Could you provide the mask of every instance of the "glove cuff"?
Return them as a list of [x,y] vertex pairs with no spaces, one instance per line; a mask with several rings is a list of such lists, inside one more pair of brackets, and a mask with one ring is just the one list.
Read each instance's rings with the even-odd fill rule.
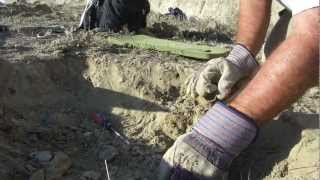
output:
[[249,50],[243,45],[239,43],[235,45],[234,45],[232,50],[226,58],[229,61],[235,65],[244,72],[246,72],[250,73],[256,68],[260,65],[258,63],[256,60]]
[[203,156],[207,158],[207,160],[218,168],[223,171],[227,171],[229,168],[235,156],[228,153],[217,144],[211,140],[195,131],[191,133],[182,140],[193,148]]
[[200,120],[193,129],[194,132],[198,133],[212,141],[218,145],[226,152],[230,154],[231,156],[236,157],[239,153],[245,149],[255,140],[258,133],[258,127],[254,121],[245,115],[221,102],[217,102]]

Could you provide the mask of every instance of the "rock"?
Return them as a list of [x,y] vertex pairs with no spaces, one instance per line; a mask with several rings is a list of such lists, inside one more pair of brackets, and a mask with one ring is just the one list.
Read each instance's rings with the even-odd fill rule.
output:
[[51,159],[52,161],[53,156],[51,152],[49,151],[37,151],[39,152],[34,152],[30,154],[30,156],[32,159],[33,160],[43,165],[47,165],[48,164]]
[[101,160],[104,160],[111,161],[119,154],[116,148],[110,145],[105,145],[107,146],[103,146],[98,154],[98,158]]
[[30,180],[45,180],[45,171],[42,169],[41,169],[37,171],[33,174],[31,176],[29,179]]
[[93,171],[88,171],[84,172],[82,176],[81,175],[80,180],[99,180],[101,178],[101,174],[97,172]]
[[91,132],[86,132],[82,135],[85,137],[89,137],[93,135],[93,133]]
[[72,164],[72,162],[68,155],[62,152],[57,152],[54,157],[54,159],[50,162],[46,172],[47,172],[46,179],[47,180],[59,180],[63,177],[62,176],[66,174],[70,168]]

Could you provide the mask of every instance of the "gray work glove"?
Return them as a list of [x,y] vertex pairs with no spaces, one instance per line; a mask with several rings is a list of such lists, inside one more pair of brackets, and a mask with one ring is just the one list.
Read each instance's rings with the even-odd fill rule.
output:
[[228,170],[233,159],[250,144],[254,141],[258,133],[258,128],[254,121],[244,115],[236,110],[228,106],[221,102],[218,102],[203,116],[193,129],[191,133],[188,133],[179,137],[171,148],[164,155],[160,165],[159,180],[221,180],[226,179]]
[[243,45],[237,44],[233,46],[233,49],[226,58],[213,59],[207,62],[203,69],[195,73],[188,79],[187,83],[187,87],[186,94],[193,97],[201,96],[207,99],[214,99],[215,95],[219,100],[225,99],[231,94],[234,86],[241,80],[249,76],[259,65],[255,59],[247,49]]

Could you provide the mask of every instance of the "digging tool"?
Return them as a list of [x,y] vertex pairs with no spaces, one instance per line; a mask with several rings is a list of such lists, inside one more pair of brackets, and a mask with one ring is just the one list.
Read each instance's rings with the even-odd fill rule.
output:
[[87,0],[87,2],[84,10],[81,16],[80,23],[79,22],[79,27],[80,29],[83,25],[85,20],[85,16],[88,12],[91,7],[97,5],[97,3],[100,1],[98,0]]
[[113,128],[111,122],[107,120],[107,117],[105,113],[97,113],[95,112],[91,114],[93,121],[97,124],[101,125],[106,129],[110,131],[112,133],[118,137],[127,144],[129,145],[130,143],[128,139],[127,139]]
[[111,180],[109,173],[107,162],[107,160],[103,161],[105,162],[105,166],[107,174],[107,180]]

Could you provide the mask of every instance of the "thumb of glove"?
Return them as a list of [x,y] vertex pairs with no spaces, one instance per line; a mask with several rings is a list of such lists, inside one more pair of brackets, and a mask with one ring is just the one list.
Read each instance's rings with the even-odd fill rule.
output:
[[218,83],[218,89],[219,93],[217,96],[218,99],[222,100],[226,99],[229,95],[231,95],[235,86],[244,76],[243,72],[240,71],[239,68],[234,65],[233,64],[226,61],[225,62],[222,69],[223,69],[221,77]]
[[199,78],[195,88],[196,92],[201,96],[207,99],[214,99],[215,97],[218,93],[218,83],[220,78],[221,78],[223,71],[224,59],[216,59],[209,61],[208,64],[203,71],[199,74]]

